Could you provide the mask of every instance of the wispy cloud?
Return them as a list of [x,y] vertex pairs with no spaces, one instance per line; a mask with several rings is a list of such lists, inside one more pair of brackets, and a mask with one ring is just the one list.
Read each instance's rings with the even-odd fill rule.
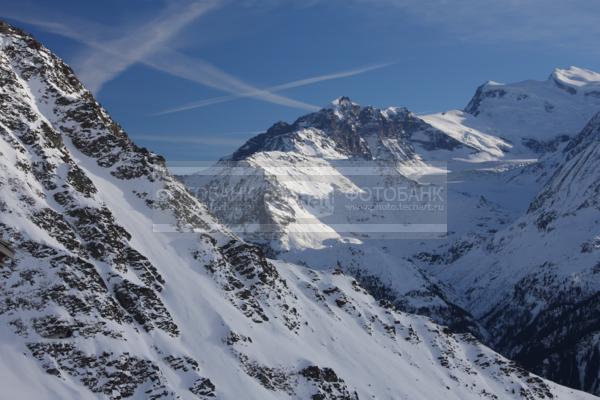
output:
[[157,113],[156,115],[161,115],[179,112],[199,108],[230,101],[242,98],[253,97],[266,93],[273,93],[285,90],[309,85],[325,81],[339,79],[358,75],[392,65],[391,63],[373,65],[324,75],[321,75],[293,81],[275,86],[272,86],[262,90],[252,91],[230,95],[211,98],[185,104],[181,106],[166,109]]
[[186,26],[201,15],[221,4],[218,0],[196,2],[187,2],[184,7],[180,1],[172,2],[156,19],[128,30],[120,29],[116,35],[122,39],[106,40],[102,38],[115,35],[115,30],[75,18],[62,15],[49,20],[32,17],[32,13],[14,12],[7,10],[0,10],[1,15],[38,27],[43,30],[72,39],[85,45],[89,48],[75,60],[74,67],[88,88],[96,93],[100,91],[103,85],[135,63],[143,64],[166,73],[235,95],[250,92],[256,92],[254,98],[268,102],[309,111],[318,110],[316,106],[259,89],[225,72],[201,59],[188,56],[170,49],[167,42]]

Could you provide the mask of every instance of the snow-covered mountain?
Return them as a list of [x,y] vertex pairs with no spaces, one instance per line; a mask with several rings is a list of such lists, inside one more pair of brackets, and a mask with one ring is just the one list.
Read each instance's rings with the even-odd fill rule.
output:
[[452,285],[459,294],[455,300],[472,313],[490,332],[493,346],[530,368],[564,384],[600,394],[600,289],[600,113],[588,123],[560,154],[559,168],[532,202],[527,213],[468,253],[460,261],[440,267],[439,277]]
[[[502,168],[512,168],[532,161],[528,159],[505,159],[503,140],[482,134],[476,141],[472,137],[439,130],[404,108],[379,109],[368,106],[362,107],[342,96],[320,111],[301,117],[292,124],[278,122],[264,133],[252,138],[229,157],[223,160],[211,170],[182,178],[189,187],[197,189],[197,194],[221,221],[238,228],[249,238],[256,230],[266,225],[273,227],[270,246],[279,251],[325,247],[324,243],[332,240],[357,242],[369,237],[368,232],[344,232],[345,225],[367,220],[404,223],[408,214],[398,215],[389,212],[385,217],[370,211],[352,210],[336,219],[302,201],[306,198],[321,199],[332,197],[336,200],[336,212],[347,208],[343,198],[337,196],[364,193],[367,188],[395,185],[401,182],[409,186],[419,187],[419,183],[444,180],[448,171],[459,173],[473,169],[472,164],[480,166],[485,161],[502,160]],[[214,195],[226,191],[229,187],[244,193],[252,193],[241,206],[248,207],[242,213],[222,205],[230,200]],[[319,228],[304,233],[298,225],[307,226],[307,221]],[[471,205],[472,201],[460,201]]]
[[[456,257],[524,211],[539,185],[528,181],[507,182],[512,171],[535,161],[524,157],[511,158],[506,155],[511,146],[502,139],[483,133],[464,135],[438,129],[404,108],[379,109],[368,106],[363,107],[342,96],[324,109],[300,118],[291,125],[280,121],[264,133],[253,138],[213,169],[201,174],[182,177],[183,182],[194,191],[216,217],[250,241],[263,244],[279,258],[320,268],[334,264],[360,278],[362,283],[373,287],[378,296],[389,299],[406,311],[423,313],[444,324],[485,337],[469,314],[449,300],[443,284],[415,265],[409,256],[425,258],[437,251],[441,239],[447,238],[449,257]],[[358,205],[351,201],[377,189],[408,187],[418,190],[436,182],[444,191],[444,212],[400,212],[384,208],[390,203],[381,198],[371,198]],[[395,234],[409,240],[392,243],[381,240],[379,229],[393,229],[401,227]],[[498,193],[512,187],[528,195],[519,202]],[[314,207],[315,203],[328,205],[332,210]]]
[[301,117],[291,125],[284,122],[277,123],[266,132],[251,139],[232,155],[232,160],[242,160],[258,152],[273,151],[294,151],[309,156],[315,156],[327,159],[367,159],[411,161],[421,159],[420,154],[424,152],[440,152],[454,150],[458,148],[462,150],[474,150],[470,143],[463,143],[460,139],[455,139],[429,125],[405,108],[390,108],[382,110],[371,107],[362,107],[345,97],[341,97],[332,102],[330,106],[318,112]]
[[582,129],[592,116],[600,110],[600,74],[589,70],[575,67],[564,69],[556,69],[545,82],[531,80],[510,84],[506,84],[490,81],[479,87],[474,96],[464,110],[451,110],[447,112],[424,116],[423,119],[435,127],[456,136],[476,137],[487,135],[503,139],[505,148],[512,153],[537,153],[554,150],[563,143]]
[[16,249],[16,258],[0,266],[0,397],[14,399],[199,399],[366,399],[436,399],[522,398],[535,399],[588,399],[594,396],[562,387],[533,375],[465,335],[456,335],[424,318],[402,313],[375,300],[352,278],[338,271],[322,271],[266,258],[260,248],[244,242],[208,214],[205,207],[168,173],[161,157],[135,145],[75,77],[69,67],[30,36],[4,23],[0,25],[0,233]]
[[[216,218],[248,240],[263,245],[280,259],[322,269],[335,265],[358,278],[363,284],[371,286],[379,298],[390,299],[405,311],[424,313],[439,322],[460,330],[481,333],[466,311],[448,301],[437,281],[399,256],[397,250],[378,240],[385,234],[410,238],[440,238],[446,235],[446,212],[398,212],[386,209],[387,201],[381,196],[362,201],[365,194],[379,190],[403,188],[419,190],[437,183],[443,189],[446,173],[445,165],[437,166],[435,161],[481,154],[480,148],[459,141],[434,128],[404,108],[377,109],[372,107],[362,107],[343,97],[336,100],[327,108],[300,118],[292,124],[277,123],[266,132],[250,140],[231,156],[217,164],[213,169],[181,178],[206,205]],[[460,194],[464,205],[480,201]],[[488,205],[483,205],[480,214],[487,214]],[[420,203],[430,203],[428,197]]]
[[[587,70],[572,67],[566,70],[556,70],[546,82],[529,82],[506,86],[523,90],[530,94],[524,101],[536,98],[561,105],[552,109],[547,119],[537,118],[539,107],[532,103],[517,111],[510,107],[509,95],[484,97],[480,104],[476,100],[485,90],[481,89],[467,108],[472,113],[485,112],[489,121],[496,119],[510,121],[511,115],[521,115],[522,125],[515,124],[513,132],[535,132],[540,143],[553,135],[569,137],[534,149],[548,152],[537,162],[504,175],[503,189],[509,198],[526,200],[527,209],[515,214],[510,223],[498,226],[492,234],[476,240],[466,240],[469,248],[459,259],[454,258],[448,247],[435,255],[427,254],[419,260],[434,265],[426,269],[453,289],[446,293],[448,299],[464,308],[489,332],[487,344],[538,373],[564,384],[598,394],[600,390],[599,336],[600,330],[598,319],[600,283],[598,279],[600,219],[598,204],[600,165],[598,146],[600,139],[600,108],[596,107],[600,75]],[[488,199],[498,202],[502,197],[486,191]],[[533,91],[532,87],[553,89],[549,92]],[[555,96],[569,99],[570,104],[556,100]],[[533,197],[527,192],[526,187],[537,192]],[[512,136],[526,138],[523,133]],[[478,115],[470,120],[482,118]]]
[[[489,82],[480,87],[464,111],[453,110],[433,115],[418,116],[403,108],[378,109],[370,106],[361,107],[346,97],[337,98],[329,107],[300,118],[292,124],[279,122],[263,133],[249,140],[221,164],[223,171],[212,172],[231,181],[231,162],[238,162],[235,166],[258,170],[252,183],[245,177],[234,184],[263,188],[262,193],[269,193],[271,208],[263,211],[265,201],[255,197],[255,204],[247,204],[257,213],[243,212],[243,221],[229,211],[221,213],[209,203],[209,207],[226,224],[248,225],[241,229],[248,234],[258,223],[275,225],[280,234],[274,246],[285,250],[321,246],[325,240],[346,238],[335,229],[299,204],[288,204],[294,196],[302,195],[319,198],[337,191],[344,193],[363,190],[364,183],[351,178],[337,166],[342,161],[371,161],[379,165],[393,165],[399,176],[410,178],[438,173],[448,173],[448,179],[466,181],[469,186],[473,178],[478,179],[486,172],[513,170],[534,162],[540,157],[565,146],[567,141],[581,130],[592,116],[600,110],[600,74],[576,67],[566,69],[556,69],[546,82],[528,81],[508,85]],[[499,208],[479,201],[482,194],[485,199],[489,188],[455,186],[448,189],[456,196],[453,202],[469,214],[459,229],[462,234],[475,232],[481,224],[479,219],[495,215],[495,220],[507,220],[500,214],[522,212],[542,183],[539,174],[551,174],[552,168],[529,175],[538,180],[537,185],[522,185],[528,196],[517,205],[501,203]],[[330,176],[326,188],[313,182],[293,188],[274,176],[287,176],[290,170],[301,171],[303,165],[322,169],[321,176]],[[294,230],[294,221],[313,218],[323,228],[317,233],[303,234]],[[206,183],[204,179],[184,177],[187,186],[199,187]],[[493,180],[507,181],[510,174],[494,174]],[[480,215],[471,215],[474,208],[485,209]],[[288,170],[274,174],[273,167]],[[335,182],[340,182],[340,188],[333,188]],[[453,212],[452,218],[464,212]],[[359,218],[371,218],[370,213]],[[370,180],[366,184],[372,186],[374,182]],[[495,225],[485,229],[497,229]]]
[[[346,98],[338,98],[331,106],[289,124],[281,122],[251,140],[207,174],[181,177],[196,192],[216,217],[248,240],[259,243],[280,259],[322,269],[334,263],[361,282],[374,295],[407,311],[424,314],[457,330],[471,332],[502,353],[563,384],[599,394],[598,377],[600,373],[597,312],[599,247],[597,135],[600,75],[582,68],[556,69],[546,82],[528,81],[507,85],[490,82],[480,87],[466,109],[419,117],[402,108],[379,109],[359,106]],[[356,197],[373,187],[399,186],[422,187],[429,176],[445,176],[447,215],[443,222],[448,232],[390,242],[361,229],[366,223],[409,224],[416,222],[402,213],[380,213],[375,206],[359,211],[346,208],[349,193]],[[345,170],[346,162],[367,161],[385,170],[386,174],[358,176]],[[305,200],[334,198],[337,220]],[[251,194],[240,205],[214,193],[231,193],[230,189]],[[379,199],[370,200],[369,205],[377,205]],[[268,225],[268,233],[259,229]],[[347,230],[344,221],[354,228]],[[240,168],[246,173],[233,173]]]

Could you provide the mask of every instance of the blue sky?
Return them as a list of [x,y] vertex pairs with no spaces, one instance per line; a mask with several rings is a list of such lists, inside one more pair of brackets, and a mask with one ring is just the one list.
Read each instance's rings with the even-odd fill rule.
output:
[[250,137],[280,120],[290,121],[345,94],[358,103],[379,106],[405,106],[418,114],[464,107],[478,85],[489,79],[504,82],[546,78],[554,68],[574,65],[600,71],[600,54],[596,41],[600,31],[600,2],[593,0],[208,0],[166,0],[90,1],[0,0],[0,16],[32,33],[71,65],[100,101],[136,142],[166,156],[170,160],[213,160],[230,153]]

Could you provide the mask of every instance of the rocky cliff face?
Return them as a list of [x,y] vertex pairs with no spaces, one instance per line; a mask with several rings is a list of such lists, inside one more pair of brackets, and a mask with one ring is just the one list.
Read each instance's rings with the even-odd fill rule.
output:
[[0,379],[4,396],[11,398],[60,399],[194,399],[282,398],[317,399],[398,398],[425,399],[453,396],[464,399],[481,397],[547,399],[583,399],[591,397],[540,379],[464,335],[454,335],[424,318],[408,315],[377,303],[354,279],[337,272],[318,271],[266,258],[261,250],[240,240],[210,216],[203,205],[166,171],[162,158],[134,144],[62,62],[26,33],[0,22],[0,233],[16,250],[16,258],[0,266]]
[[[427,151],[442,150],[452,150],[460,147],[475,150],[429,125],[405,108],[392,108],[381,110],[368,106],[363,108],[346,97],[341,97],[332,102],[331,106],[320,111],[301,117],[292,124],[281,122],[274,125],[266,132],[251,139],[231,156],[234,161],[240,161],[258,152],[271,151],[303,151],[303,146],[310,145],[315,154],[328,158],[333,157],[366,160],[397,160],[408,161],[420,158],[415,146]],[[307,138],[309,131],[312,137]]]

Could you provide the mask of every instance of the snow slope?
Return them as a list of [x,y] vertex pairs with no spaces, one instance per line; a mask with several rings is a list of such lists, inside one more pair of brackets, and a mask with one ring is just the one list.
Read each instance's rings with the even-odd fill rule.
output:
[[532,202],[527,212],[513,223],[483,242],[457,262],[439,267],[438,277],[452,285],[459,294],[453,299],[475,315],[492,334],[493,346],[537,372],[568,385],[596,393],[600,393],[600,370],[598,362],[600,329],[598,290],[600,286],[600,221],[599,217],[600,135],[600,115],[596,115],[557,157],[560,161],[557,170]]
[[0,268],[0,397],[26,399],[125,399],[360,399],[478,399],[484,397],[503,399],[589,399],[593,397],[538,378],[485,347],[468,335],[455,335],[427,319],[406,314],[375,301],[355,280],[339,272],[319,271],[265,258],[260,248],[243,242],[208,215],[204,206],[167,172],[161,157],[136,146],[81,85],[68,67],[31,37],[4,23],[0,23],[0,210],[0,232],[16,249],[17,257]]

